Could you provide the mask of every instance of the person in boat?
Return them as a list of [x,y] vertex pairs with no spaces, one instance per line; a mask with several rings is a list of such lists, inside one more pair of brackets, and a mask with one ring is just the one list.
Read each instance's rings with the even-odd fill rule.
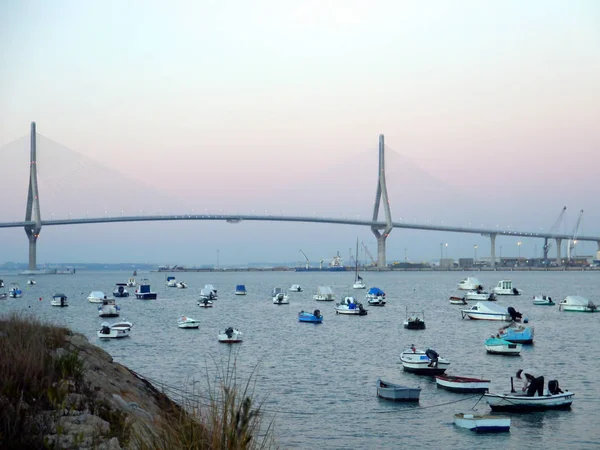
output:
[[434,350],[430,348],[428,348],[425,353],[426,355],[431,361],[428,366],[429,367],[434,367],[434,368],[438,367],[438,362],[439,354]]
[[414,344],[413,345],[412,343],[410,348],[413,353],[416,353],[416,348]]
[[530,369],[526,369],[528,370],[519,369],[516,374],[518,379],[523,380],[522,392],[526,392],[527,397],[533,397],[537,391],[538,396],[542,396],[544,387],[544,376],[535,377]]

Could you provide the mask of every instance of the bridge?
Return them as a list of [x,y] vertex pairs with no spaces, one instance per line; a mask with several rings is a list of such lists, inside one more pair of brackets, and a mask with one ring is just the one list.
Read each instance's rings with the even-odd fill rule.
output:
[[[549,239],[556,240],[556,259],[560,264],[562,240],[572,240],[574,235],[525,231],[425,224],[406,222],[393,222],[385,177],[385,143],[383,134],[379,136],[379,164],[377,185],[372,220],[359,220],[325,217],[270,215],[199,214],[118,216],[114,217],[76,218],[43,220],[41,216],[37,174],[36,125],[34,121],[31,125],[30,142],[30,164],[28,193],[25,220],[0,223],[0,228],[24,227],[29,243],[29,271],[37,271],[36,246],[42,227],[87,224],[170,221],[222,221],[233,224],[248,221],[293,222],[330,224],[369,227],[377,240],[378,246],[377,268],[386,268],[386,240],[394,228],[476,234],[490,237],[490,246],[491,266],[495,268],[495,240],[498,235],[544,239],[544,260],[548,258]],[[600,236],[577,236],[577,241],[595,241],[600,251]],[[383,201],[384,220],[379,220],[379,210]]]

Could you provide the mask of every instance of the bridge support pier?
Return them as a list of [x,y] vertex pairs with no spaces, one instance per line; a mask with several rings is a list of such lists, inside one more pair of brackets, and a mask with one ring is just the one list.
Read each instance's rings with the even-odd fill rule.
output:
[[557,257],[556,262],[558,265],[562,265],[562,257],[561,253],[562,249],[562,238],[556,238],[557,253]]
[[36,249],[37,240],[42,227],[41,222],[41,218],[37,177],[36,135],[36,125],[34,121],[31,124],[30,149],[30,173],[28,193],[27,204],[26,208],[25,221],[34,222],[34,225],[26,225],[24,228],[29,241],[29,259],[28,270],[33,271],[37,270]]
[[[381,202],[383,202],[385,217],[385,226],[380,228],[375,226],[370,228],[377,241],[378,253],[377,270],[387,269],[386,254],[386,240],[393,227],[389,202],[387,191],[385,175],[385,167],[384,154],[385,150],[384,135],[380,133],[379,138],[379,166],[377,188],[373,214],[373,221],[377,221]],[[379,230],[383,227],[383,233]]]
[[490,260],[491,268],[495,269],[496,264],[495,245],[496,238],[497,234],[490,234],[490,241],[491,245],[490,254]]

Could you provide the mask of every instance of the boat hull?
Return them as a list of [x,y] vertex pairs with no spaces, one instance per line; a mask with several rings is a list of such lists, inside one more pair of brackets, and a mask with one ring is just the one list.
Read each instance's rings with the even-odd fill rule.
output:
[[479,312],[467,310],[462,310],[462,316],[463,318],[467,317],[473,320],[488,320],[509,322],[513,320],[508,313],[504,314],[498,313],[489,313]]
[[401,361],[403,366],[403,370],[412,373],[420,375],[441,375],[446,371],[450,364],[451,363],[442,358],[438,358],[438,365],[430,368],[431,360],[423,351],[418,351],[416,352],[403,352],[401,355]]
[[243,295],[246,295],[246,292],[237,291],[236,290],[235,295],[241,295],[239,296]]
[[559,304],[559,311],[572,312],[578,312],[593,313],[598,311],[597,309],[588,307],[589,306],[569,305],[564,305]]
[[479,433],[487,433],[508,432],[510,429],[511,419],[497,416],[484,416],[469,414],[454,414],[454,422],[456,426],[470,430]]
[[184,329],[198,329],[200,325],[200,323],[198,322],[178,322],[178,327]]
[[521,349],[520,344],[508,344],[506,345],[487,345],[485,346],[487,353],[499,355],[514,356],[519,356]]
[[157,294],[155,293],[136,293],[136,297],[137,299],[148,300],[156,299],[157,298]]
[[573,399],[574,393],[566,392],[567,393],[549,396],[538,396],[530,397],[488,393],[484,394],[490,407],[493,411],[516,412],[528,412],[543,411],[555,409],[570,409]]
[[436,378],[437,387],[454,392],[465,393],[483,393],[488,392],[491,381],[489,380],[480,379],[464,377],[459,377],[442,375],[438,375]]
[[412,388],[398,385],[379,380],[377,381],[377,396],[386,400],[410,402],[419,402],[421,388]]
[[416,321],[413,320],[409,321],[405,321],[403,325],[405,329],[414,330],[424,330],[426,327],[425,322],[422,320]]
[[521,331],[516,331],[510,328],[509,328],[503,332],[500,332],[500,337],[505,340],[517,344],[533,344],[534,332],[534,328],[528,327]]

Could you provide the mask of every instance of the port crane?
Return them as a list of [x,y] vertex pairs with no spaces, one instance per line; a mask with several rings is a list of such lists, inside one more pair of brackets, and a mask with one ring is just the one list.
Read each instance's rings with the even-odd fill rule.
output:
[[574,251],[578,236],[580,231],[581,225],[582,216],[584,211],[582,209],[579,214],[573,233],[573,237],[568,241],[567,250],[567,259],[570,265],[574,255]]
[[[556,234],[559,229],[561,223],[562,223],[566,210],[566,206],[564,206],[556,221],[550,229],[549,232],[550,235]],[[545,238],[544,241],[543,252],[543,256],[544,264],[548,265],[548,253],[552,245],[552,242],[549,242],[549,238]]]
[[305,266],[308,271],[309,268],[309,260],[305,253],[304,253],[300,248],[299,251],[304,257],[306,261]]
[[377,264],[367,247],[364,243],[365,242],[361,241],[361,244],[367,256],[370,258],[372,267],[373,266],[376,266]]

